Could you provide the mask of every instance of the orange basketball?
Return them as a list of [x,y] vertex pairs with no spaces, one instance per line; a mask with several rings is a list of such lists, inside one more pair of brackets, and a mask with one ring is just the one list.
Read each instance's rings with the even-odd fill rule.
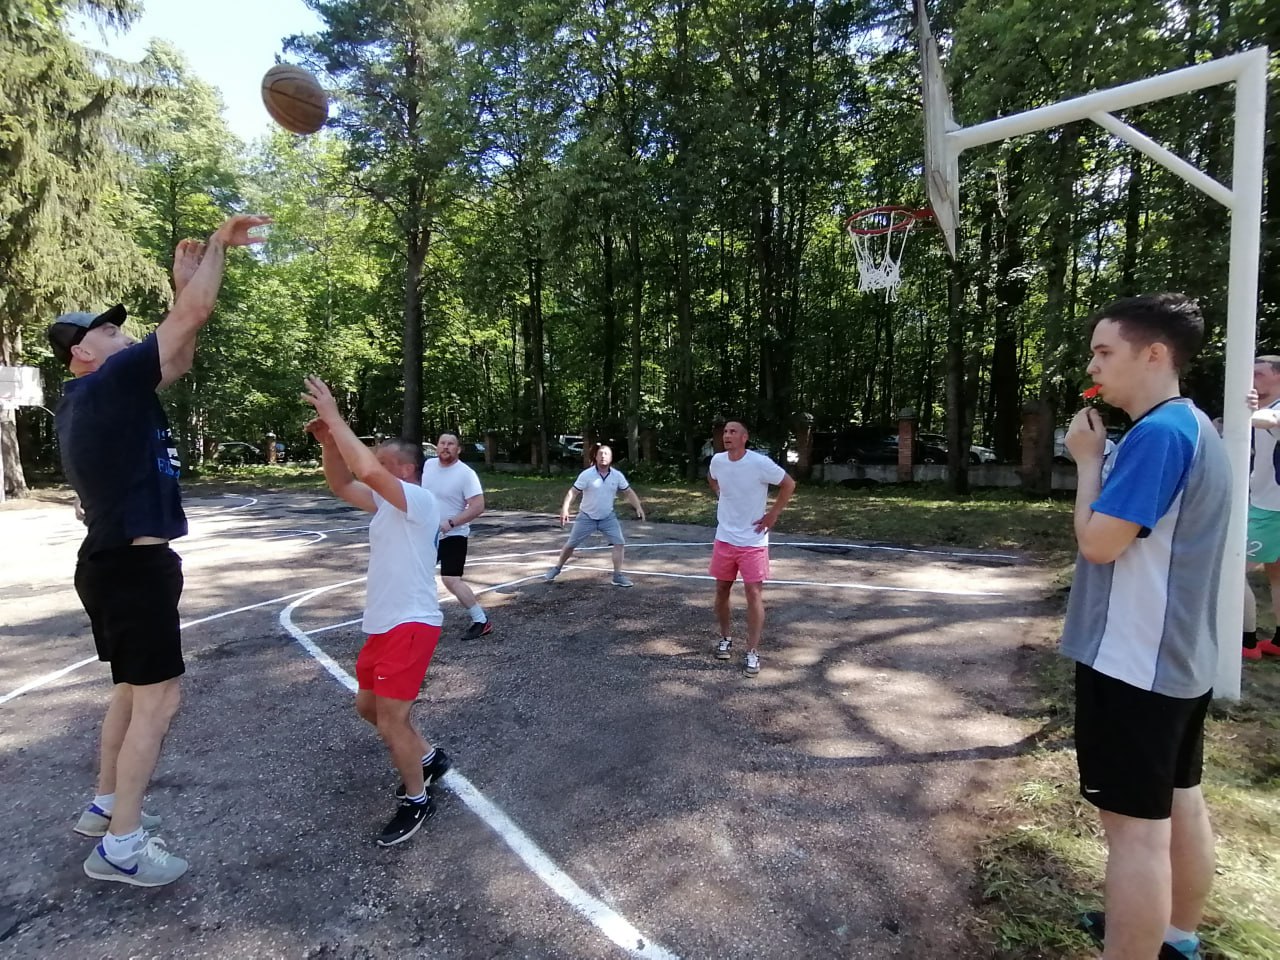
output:
[[318,81],[308,72],[297,66],[286,64],[279,64],[268,70],[263,79],[261,89],[264,104],[272,119],[286,129],[296,134],[311,134],[319,130],[324,124],[328,115],[328,98]]

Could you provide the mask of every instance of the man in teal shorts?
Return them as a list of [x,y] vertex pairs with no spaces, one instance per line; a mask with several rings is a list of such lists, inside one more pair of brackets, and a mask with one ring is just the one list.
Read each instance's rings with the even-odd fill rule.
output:
[[[1251,419],[1253,430],[1253,461],[1251,473],[1246,556],[1249,563],[1263,565],[1270,584],[1273,614],[1280,625],[1280,356],[1261,356],[1255,360],[1253,382],[1258,398],[1258,407]],[[1245,616],[1242,656],[1247,660],[1260,660],[1265,655],[1280,656],[1280,646],[1272,640],[1258,640],[1256,626],[1256,602],[1250,587],[1246,583]]]

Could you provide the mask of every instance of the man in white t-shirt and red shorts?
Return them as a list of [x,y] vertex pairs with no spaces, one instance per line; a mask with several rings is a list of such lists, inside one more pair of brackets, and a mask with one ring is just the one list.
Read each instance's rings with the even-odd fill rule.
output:
[[391,846],[409,839],[435,811],[428,787],[452,766],[445,753],[429,744],[414,726],[410,715],[440,637],[442,617],[435,586],[436,544],[441,521],[435,497],[421,486],[423,460],[421,446],[406,440],[387,440],[370,450],[340,417],[332,395],[323,381],[311,376],[304,399],[316,408],[317,416],[306,428],[322,444],[325,479],[335,495],[372,515],[366,601],[362,628],[369,636],[355,663],[358,685],[355,708],[361,717],[376,727],[403,779],[396,795],[400,806],[377,838],[378,846]]
[[[741,575],[747,598],[748,635],[743,674],[751,678],[759,674],[758,650],[764,623],[763,584],[769,573],[768,546],[770,530],[794,493],[795,481],[777,464],[768,457],[745,448],[750,435],[745,424],[737,420],[726,422],[723,431],[724,452],[714,455],[709,466],[708,482],[718,498],[717,517],[718,523],[709,572],[716,581],[715,609],[720,632],[716,658],[726,660],[732,657],[732,620],[730,600],[733,583]],[[780,487],[773,506],[767,510],[769,485]]]

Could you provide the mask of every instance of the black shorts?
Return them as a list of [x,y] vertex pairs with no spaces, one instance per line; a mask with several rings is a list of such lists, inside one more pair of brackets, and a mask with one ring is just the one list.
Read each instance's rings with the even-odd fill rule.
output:
[[181,559],[167,544],[119,547],[77,562],[74,586],[89,617],[99,660],[110,663],[113,682],[140,685],[159,683],[182,675],[185,671],[181,648],[178,608],[183,586]]
[[1075,686],[1076,702],[1076,742],[1081,794],[1085,800],[1103,810],[1136,818],[1157,820],[1170,818],[1174,790],[1195,787],[1201,783],[1204,722],[1212,691],[1192,699],[1175,698],[1140,689],[1077,662]]
[[440,538],[438,545],[438,559],[442,576],[459,577],[463,576],[467,554],[469,537],[457,535]]

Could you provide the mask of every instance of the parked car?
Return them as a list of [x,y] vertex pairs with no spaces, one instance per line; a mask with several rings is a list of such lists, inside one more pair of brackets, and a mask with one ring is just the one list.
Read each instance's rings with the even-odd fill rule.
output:
[[[998,458],[992,449],[976,445],[970,445],[970,463],[975,464],[996,462]],[[924,443],[939,448],[945,453],[950,449],[945,435],[926,433],[921,433],[918,438]]]
[[580,465],[583,456],[581,444],[575,448],[558,440],[548,440],[547,448],[549,462],[554,463],[575,464]]
[[437,448],[435,444],[429,441],[425,441],[421,444],[424,457],[425,458],[429,459],[437,456]]
[[[1074,463],[1074,460],[1065,444],[1065,436],[1068,428],[1060,427],[1054,431],[1054,461],[1058,463]],[[1106,428],[1107,438],[1104,448],[1104,455],[1110,455],[1116,445],[1124,435],[1124,429],[1117,427]]]
[[250,443],[239,441],[229,441],[218,444],[214,458],[217,463],[227,465],[242,465],[252,463],[263,463],[266,459],[262,451]]
[[578,435],[559,435],[556,439],[558,443],[580,455],[581,457],[585,438]]

